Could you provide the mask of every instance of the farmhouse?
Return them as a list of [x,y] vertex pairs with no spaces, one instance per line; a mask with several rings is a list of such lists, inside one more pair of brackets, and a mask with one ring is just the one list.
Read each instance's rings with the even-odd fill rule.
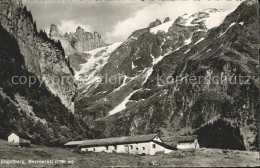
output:
[[177,149],[164,143],[161,139],[157,134],[150,134],[148,135],[143,135],[131,136],[119,137],[102,139],[88,140],[85,141],[79,145],[79,149],[82,151],[104,152],[110,153],[114,152],[121,153],[138,154],[142,154],[153,155],[157,153],[168,153],[172,151]]
[[174,136],[162,137],[163,142],[167,144],[168,145],[175,147],[178,149],[182,149],[195,148],[199,148],[199,144],[197,139],[197,135],[192,135],[188,136]]
[[24,147],[29,147],[31,142],[29,141],[31,140],[26,140],[30,138],[26,135],[19,133],[20,134],[13,132],[8,136],[8,142],[10,145]]

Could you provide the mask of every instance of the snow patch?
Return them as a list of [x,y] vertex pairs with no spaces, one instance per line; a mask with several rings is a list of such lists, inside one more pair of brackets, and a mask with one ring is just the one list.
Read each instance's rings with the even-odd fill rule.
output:
[[134,62],[132,62],[132,69],[135,69],[137,66],[134,65]]
[[230,25],[226,30],[226,31],[220,34],[219,37],[223,36],[232,26],[236,24],[235,22],[231,23]]
[[167,22],[152,28],[150,30],[151,33],[155,34],[159,31],[169,32],[168,31],[168,29],[173,25],[174,21],[169,21]]
[[184,44],[187,45],[191,43],[192,41],[192,37],[194,36],[192,36],[190,37],[184,41]]
[[211,48],[206,51],[207,52],[211,51],[211,50]]
[[[153,67],[149,68],[150,69],[146,68],[147,72],[146,70],[146,75],[145,79],[142,83],[143,86],[147,81],[148,79],[151,75],[153,71]],[[148,69],[148,70],[147,71],[147,69]]]
[[137,89],[139,90],[136,90],[130,93],[121,103],[108,113],[111,115],[112,115],[117,113],[125,109],[126,109],[126,105],[129,101],[130,97],[135,93],[141,89]]
[[114,90],[113,92],[120,90],[121,88],[127,84],[126,81],[128,78],[125,74],[124,76],[124,79],[122,84],[120,84],[122,85],[117,88],[115,89]]
[[197,44],[206,38],[203,37],[194,44]]
[[205,20],[205,24],[208,29],[210,29],[218,26],[223,22],[227,15],[234,11],[236,9],[230,9],[232,10],[218,12],[216,13],[212,13],[209,15],[211,16],[206,19]]
[[[123,43],[119,42],[119,43],[115,43],[111,45],[95,49],[90,51],[85,52],[83,52],[91,55],[89,59],[87,59],[87,62],[83,64],[81,64],[81,68],[82,67],[80,71],[76,71],[75,74],[75,79],[78,81],[90,81],[87,83],[91,82],[91,83],[95,81],[100,80],[100,77],[96,76],[95,76],[100,69],[106,64],[109,57],[112,52]],[[95,55],[100,52],[102,52],[102,54],[100,55]],[[83,78],[80,76],[84,76]]]
[[[221,9],[206,9],[201,12],[197,12],[193,14],[189,15],[186,14],[181,16],[182,18],[179,23],[185,26],[195,26],[199,24],[199,22],[204,22],[207,29],[211,29],[218,26],[224,21],[225,17],[236,9],[235,7],[231,9],[226,11],[225,11]],[[200,29],[197,31],[205,31],[201,29]],[[194,20],[197,19],[200,18],[202,18],[198,20]]]
[[164,58],[164,56],[160,56],[156,58],[151,54],[149,55],[152,57],[153,61],[153,66],[157,64],[159,62]]
[[192,49],[188,49],[188,50],[184,52],[186,54],[187,53]]

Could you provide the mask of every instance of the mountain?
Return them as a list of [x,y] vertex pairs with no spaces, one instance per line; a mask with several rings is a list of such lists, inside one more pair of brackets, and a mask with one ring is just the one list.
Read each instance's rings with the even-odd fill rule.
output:
[[[256,149],[257,133],[257,117],[258,69],[258,3],[250,1],[245,1],[240,4],[237,9],[226,11],[219,9],[206,9],[196,13],[183,15],[174,20],[168,20],[163,23],[157,19],[146,28],[134,31],[126,41],[111,50],[109,55],[104,55],[97,49],[88,52],[82,59],[84,63],[77,67],[75,75],[77,81],[87,80],[86,85],[79,88],[75,100],[75,114],[83,117],[85,122],[92,128],[100,131],[106,136],[115,136],[154,133],[156,132],[165,135],[188,134],[197,133],[202,146],[211,147],[223,147],[223,142],[227,144],[233,142],[233,149]],[[228,76],[237,81],[239,76],[249,76],[247,84],[235,83],[220,83],[209,82],[206,78],[201,82],[187,82],[186,78],[191,77],[197,79],[201,77],[220,77],[224,75]],[[212,146],[212,138],[216,140],[217,145]],[[169,79],[178,79],[181,81],[169,82]],[[226,135],[230,135],[228,140],[225,140]],[[220,78],[216,81],[220,82]]]
[[66,31],[65,35],[61,30],[60,31],[56,25],[52,24],[50,28],[49,37],[57,41],[59,40],[61,43],[65,51],[66,55],[70,55],[75,53],[82,52],[80,53],[87,51],[92,50],[96,48],[102,47],[107,45],[101,37],[101,35],[96,32],[88,32],[79,26],[76,30],[75,33],[67,33]]
[[72,139],[77,139],[90,138],[98,135],[95,131],[91,130],[84,122],[81,118],[73,115],[74,107],[73,99],[75,98],[76,90],[76,85],[73,75],[73,71],[69,66],[66,60],[64,51],[60,43],[48,38],[46,33],[42,31],[37,31],[36,24],[33,20],[32,15],[22,3],[22,1],[10,0],[12,1],[0,1],[0,64],[1,68],[0,73],[0,138],[7,138],[8,133],[12,131],[21,132],[28,135],[33,143],[37,144],[53,146],[59,146]]
[[[56,25],[51,25],[49,36],[43,31],[38,31],[32,15],[20,1],[0,1],[0,80],[0,138],[5,138],[10,131],[22,132],[28,135],[33,143],[54,146],[59,146],[70,140],[80,140],[88,138],[109,137],[128,135],[158,133],[162,135],[180,135],[197,134],[201,147],[239,149],[240,150],[255,150],[257,146],[257,115],[259,83],[258,72],[259,65],[258,60],[259,7],[256,1],[243,1],[236,9],[229,11],[213,8],[204,10],[191,14],[185,14],[174,20],[166,18],[163,22],[157,19],[145,28],[133,32],[126,41],[109,45],[104,42],[99,34],[95,32],[88,32],[78,27],[75,33],[62,33]],[[34,84],[29,83],[28,79],[35,79]]]
[[[39,78],[43,80],[48,88],[53,94],[58,96],[61,100],[64,105],[72,111],[74,110],[74,105],[72,101],[75,95],[76,86],[70,84],[66,81],[62,87],[56,84],[53,80],[53,78],[62,76],[68,78],[73,75],[65,60],[65,56],[63,54],[62,47],[58,44],[49,39],[45,36],[43,32],[36,32],[36,26],[33,22],[31,13],[27,11],[26,7],[20,2],[11,1],[10,3],[6,2],[1,2],[1,24],[3,28],[7,30],[10,34],[16,38],[20,49],[21,54],[24,56],[25,66],[28,71],[34,74]],[[42,36],[44,38],[39,38]]]

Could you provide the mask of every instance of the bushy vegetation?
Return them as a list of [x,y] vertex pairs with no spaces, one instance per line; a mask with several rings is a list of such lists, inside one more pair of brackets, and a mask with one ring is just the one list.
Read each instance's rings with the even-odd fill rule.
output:
[[210,123],[199,129],[196,133],[197,135],[198,133],[198,139],[200,143],[200,146],[210,148],[230,149],[245,150],[245,148],[243,138],[238,127],[234,126],[233,126],[229,123],[220,119],[212,123]]

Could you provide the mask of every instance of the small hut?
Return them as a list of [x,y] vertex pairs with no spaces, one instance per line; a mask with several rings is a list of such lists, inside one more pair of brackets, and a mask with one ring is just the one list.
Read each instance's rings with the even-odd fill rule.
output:
[[13,146],[25,147],[29,147],[31,143],[31,141],[27,139],[30,139],[29,136],[26,135],[21,133],[13,132],[9,134],[8,139],[8,143]]

